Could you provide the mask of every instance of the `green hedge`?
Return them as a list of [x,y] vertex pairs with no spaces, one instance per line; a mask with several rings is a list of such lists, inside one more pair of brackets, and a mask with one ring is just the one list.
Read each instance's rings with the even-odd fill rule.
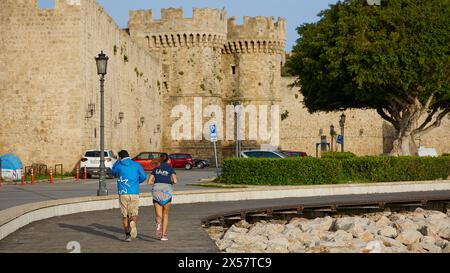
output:
[[327,184],[350,183],[379,182],[402,181],[414,181],[446,179],[450,176],[450,157],[444,157],[433,158],[429,157],[359,157],[343,159],[329,158],[307,158],[270,159],[225,159],[224,162],[222,175],[219,182],[234,184],[263,185],[304,185]]
[[356,155],[350,152],[325,152],[321,154],[321,158],[339,158],[337,159],[351,158],[356,157]]

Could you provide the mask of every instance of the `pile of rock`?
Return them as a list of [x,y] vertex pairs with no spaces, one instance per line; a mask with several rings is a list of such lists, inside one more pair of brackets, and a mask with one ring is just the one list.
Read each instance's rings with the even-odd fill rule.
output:
[[294,218],[290,221],[262,221],[252,224],[242,221],[234,225],[227,230],[222,227],[209,227],[208,232],[221,251],[235,253],[336,253],[403,253],[407,252],[420,253],[450,253],[450,212],[446,214],[441,212],[424,210],[419,208],[413,212],[397,213],[386,212],[370,214],[359,216],[341,216],[337,218],[327,217],[310,220],[303,218]]

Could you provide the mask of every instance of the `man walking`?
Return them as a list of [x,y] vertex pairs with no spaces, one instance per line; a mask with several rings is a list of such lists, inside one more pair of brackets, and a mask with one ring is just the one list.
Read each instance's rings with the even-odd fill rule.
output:
[[118,153],[120,159],[114,165],[112,169],[112,175],[118,177],[118,188],[119,200],[122,216],[123,214],[123,225],[126,236],[125,241],[129,242],[137,237],[137,226],[136,228],[139,205],[139,185],[147,180],[147,176],[140,164],[132,161],[127,151],[123,150]]

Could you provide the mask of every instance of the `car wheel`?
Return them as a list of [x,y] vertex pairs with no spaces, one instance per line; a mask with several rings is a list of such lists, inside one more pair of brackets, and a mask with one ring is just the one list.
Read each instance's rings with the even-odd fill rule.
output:
[[185,167],[186,170],[191,170],[193,166],[190,164],[186,164]]
[[203,168],[201,169],[205,168],[205,167],[204,163],[200,162],[202,163],[199,163],[197,167],[199,168]]

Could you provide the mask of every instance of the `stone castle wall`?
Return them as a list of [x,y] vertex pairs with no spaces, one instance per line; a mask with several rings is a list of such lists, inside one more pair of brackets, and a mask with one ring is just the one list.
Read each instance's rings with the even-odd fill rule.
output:
[[[111,149],[117,152],[122,149],[127,149],[132,156],[144,151],[159,151],[161,144],[161,124],[160,119],[161,113],[158,83],[160,72],[160,61],[158,57],[153,56],[133,41],[128,33],[124,30],[120,30],[112,18],[93,0],[84,0],[82,8],[83,14],[82,46],[83,50],[83,82],[85,86],[83,90],[83,106],[86,112],[89,103],[94,103],[96,107],[96,114],[91,118],[84,118],[83,127],[83,150],[99,146],[99,115],[100,111],[99,78],[97,74],[94,57],[102,50],[109,56],[108,71],[105,83],[105,148]],[[120,123],[119,116],[120,112],[124,113],[124,118]],[[140,120],[144,116],[144,122],[141,127]]]
[[[105,90],[105,147],[116,151],[123,148],[133,153],[144,150],[158,150],[161,142],[158,127],[160,115],[159,97],[156,80],[159,76],[159,60],[151,56],[135,44],[125,32],[120,30],[114,22],[94,0],[69,1],[65,0],[55,0],[55,9],[40,9],[35,0],[18,1],[6,0],[1,3],[1,35],[2,39],[0,56],[2,71],[0,75],[0,91],[2,121],[0,135],[0,153],[16,153],[25,164],[41,163],[51,165],[63,163],[65,171],[71,171],[76,165],[84,150],[99,148],[99,116],[100,112],[99,83],[94,58],[102,49],[110,58]],[[114,125],[119,112],[126,113],[122,124]],[[87,112],[89,103],[95,104],[95,109],[92,116]],[[138,130],[138,122],[141,116],[145,117],[144,126]],[[127,62],[123,61],[126,54]],[[116,45],[117,52],[113,53]]]
[[79,116],[82,108],[81,95],[82,82],[79,75],[83,73],[83,68],[81,62],[81,10],[79,5],[71,5],[62,0],[56,1],[55,9],[41,9],[37,7],[37,1],[29,0],[16,1],[12,0],[4,0],[1,4],[1,36],[2,40],[0,52],[4,70],[0,83],[0,93],[1,109],[0,114],[2,118],[0,134],[0,154],[7,153],[15,153],[23,160],[25,165],[36,163],[73,165],[79,157],[80,153],[83,117]]

